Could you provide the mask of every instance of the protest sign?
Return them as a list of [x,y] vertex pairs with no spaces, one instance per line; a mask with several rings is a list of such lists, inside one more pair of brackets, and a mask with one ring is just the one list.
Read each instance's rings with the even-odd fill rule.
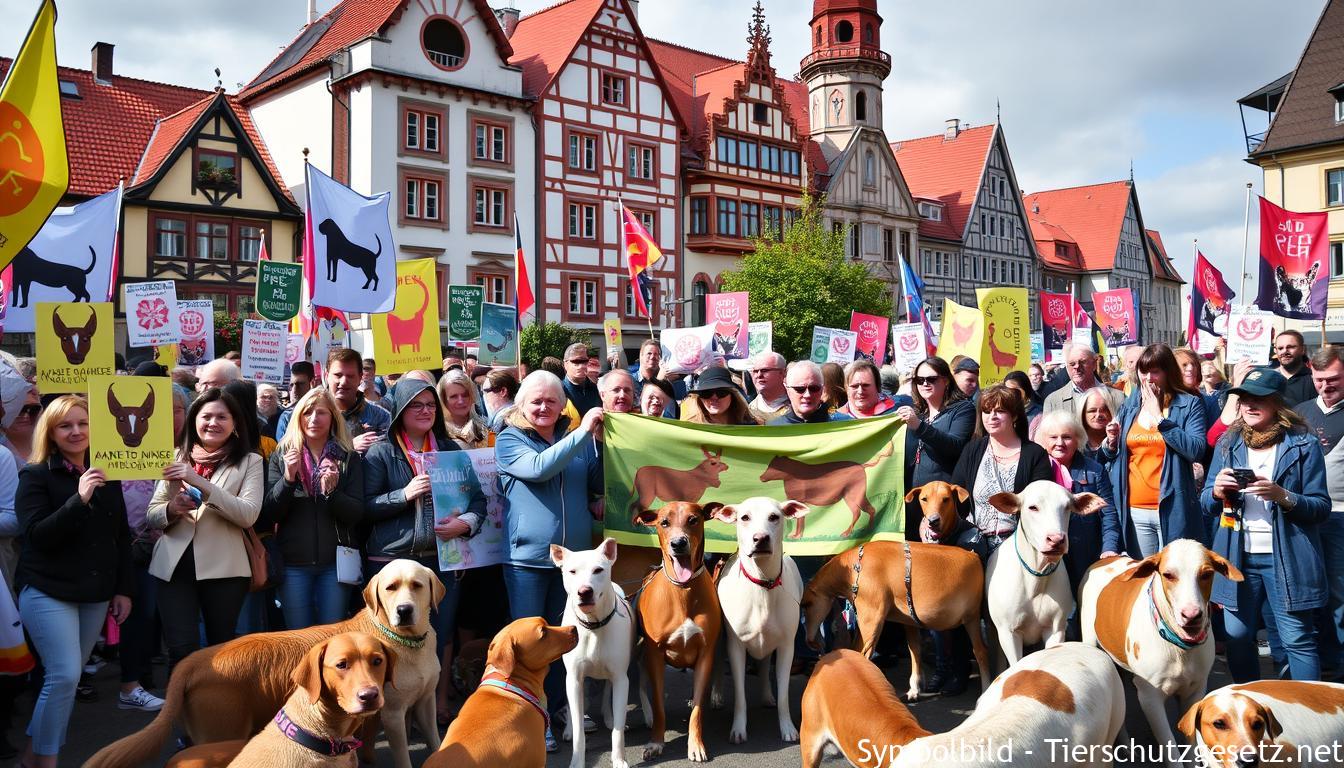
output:
[[398,260],[396,267],[397,274],[396,303],[392,312],[373,315],[371,321],[374,349],[379,369],[386,373],[404,373],[417,369],[431,370],[440,367],[442,360],[439,338],[437,298],[435,292],[435,261],[431,259]]
[[1095,322],[1102,334],[1103,340],[1108,348],[1114,348],[1138,344],[1141,337],[1140,320],[1136,310],[1133,290],[1128,287],[1093,293]]
[[44,394],[56,393],[87,392],[89,377],[115,374],[113,305],[109,302],[84,303],[80,302],[41,302],[36,307],[36,327],[37,388]]
[[748,357],[749,341],[749,294],[745,292],[732,292],[705,295],[705,304],[707,323],[714,327],[714,347],[727,359],[742,359]]
[[983,364],[979,359],[983,354],[984,324],[984,316],[980,309],[961,306],[949,299],[945,299],[939,341],[937,346],[938,356],[949,362],[958,355],[963,355]]
[[907,323],[894,325],[892,331],[894,356],[892,362],[902,374],[912,373],[921,361],[927,358],[927,342],[923,323]]
[[1280,207],[1260,196],[1260,250],[1259,289],[1256,304],[1259,308],[1287,318],[1319,320],[1326,316],[1331,270],[1330,265],[1329,212],[1293,212]]
[[852,311],[850,329],[857,334],[855,357],[867,358],[879,367],[884,364],[886,357],[887,333],[890,322],[889,318]]
[[103,470],[107,480],[158,480],[162,478],[163,468],[174,461],[173,405],[172,382],[167,377],[149,376],[97,376],[89,379],[90,466]]
[[478,536],[437,541],[438,558],[440,570],[451,571],[496,564],[508,560],[503,518],[508,500],[500,493],[494,448],[459,451],[436,452],[424,454],[426,473],[430,476],[435,522],[457,517],[466,512],[475,493],[482,492],[486,499],[486,517]]
[[814,326],[814,331],[810,359],[819,365],[828,362],[833,362],[844,365],[854,360],[858,336],[855,332],[839,329]]
[[184,300],[178,302],[179,324],[182,336],[178,344],[178,365],[189,366],[201,365],[215,359],[215,336],[213,323],[214,303],[209,300]]
[[623,348],[622,341],[622,333],[621,322],[619,318],[606,318],[603,325],[606,350],[606,354],[608,358],[621,352]]
[[385,192],[373,197],[367,197],[336,181],[310,164],[305,164],[308,198],[307,249],[312,253],[309,273],[313,305],[351,312],[383,313],[393,310],[396,276],[395,262],[397,250],[388,216],[391,193]]
[[713,325],[707,325],[692,328],[663,330],[659,335],[662,348],[662,373],[692,373],[705,365],[712,359]]
[[284,368],[288,336],[288,326],[284,323],[272,321],[248,319],[244,322],[242,341],[242,375],[244,379],[261,383],[283,384]]
[[1030,351],[1032,362],[1044,362],[1046,359],[1046,353],[1044,339],[1044,332],[1030,332]]
[[480,339],[482,307],[485,299],[485,290],[483,286],[461,285],[450,285],[448,291],[448,322],[449,340],[456,342],[474,342]]
[[127,319],[128,345],[132,347],[147,347],[176,342],[181,339],[174,280],[124,284],[124,305]]
[[748,342],[749,354],[753,357],[763,352],[772,351],[773,335],[773,321],[749,322],[748,331]]
[[1275,334],[1273,324],[1273,313],[1239,307],[1234,309],[1229,316],[1227,328],[1227,346],[1225,360],[1229,365],[1243,360],[1249,360],[1257,365],[1262,365],[1268,362]]
[[275,321],[288,321],[298,313],[301,303],[301,281],[302,265],[271,261],[260,261],[258,265],[258,273],[256,279],[255,306],[258,314],[265,319]]
[[482,308],[481,342],[478,357],[479,364],[493,366],[512,366],[518,364],[518,348],[516,308],[511,305],[496,304],[486,302]]
[[977,288],[977,300],[985,322],[983,350],[979,358],[981,387],[1001,382],[1008,373],[1014,370],[1026,371],[1031,361],[1029,330],[1029,306],[1027,288]]

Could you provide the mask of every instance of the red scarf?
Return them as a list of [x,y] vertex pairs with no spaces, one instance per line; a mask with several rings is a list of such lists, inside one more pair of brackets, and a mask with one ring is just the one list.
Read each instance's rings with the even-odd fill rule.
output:
[[194,471],[204,479],[209,480],[228,454],[227,446],[222,446],[218,450],[210,451],[199,444],[192,448],[190,458]]

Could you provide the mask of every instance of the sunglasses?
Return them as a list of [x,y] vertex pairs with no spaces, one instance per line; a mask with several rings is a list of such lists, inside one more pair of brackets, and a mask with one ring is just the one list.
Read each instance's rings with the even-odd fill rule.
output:
[[588,358],[582,358],[580,359],[573,359],[565,361],[569,364],[580,365],[588,365]]
[[933,386],[941,380],[940,376],[935,375],[933,376],[916,376],[911,379],[916,385],[925,386]]
[[712,398],[714,399],[730,397],[730,391],[725,389],[715,389],[713,390],[708,390],[702,391],[698,394],[703,398]]
[[36,419],[40,414],[42,409],[40,405],[34,404],[24,406],[19,412],[19,415],[28,417],[31,419]]
[[752,375],[764,374],[771,372],[782,372],[784,369],[775,367],[776,368],[756,368],[751,371]]
[[806,393],[811,394],[816,394],[822,391],[822,386],[818,385],[786,385],[787,388],[798,394],[802,394]]

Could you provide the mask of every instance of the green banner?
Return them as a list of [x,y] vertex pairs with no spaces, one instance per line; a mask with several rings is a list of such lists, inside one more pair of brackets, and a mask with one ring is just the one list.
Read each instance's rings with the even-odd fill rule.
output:
[[258,265],[255,301],[257,313],[266,320],[282,322],[290,320],[299,312],[301,300],[300,288],[302,268],[300,264],[285,263],[270,261],[261,261]]
[[[670,501],[735,503],[756,496],[803,501],[811,510],[802,520],[787,522],[786,551],[792,555],[832,555],[869,540],[904,540],[904,423],[894,416],[818,424],[761,427],[692,425],[681,421],[613,413],[604,418],[605,533],[625,545],[658,546],[653,530],[633,523],[634,512],[642,508],[657,508]],[[706,551],[735,552],[736,535],[731,525],[712,521],[706,528]]]
[[448,308],[447,312],[449,339],[456,342],[474,342],[480,339],[485,290],[483,286],[457,285],[450,285],[448,291]]

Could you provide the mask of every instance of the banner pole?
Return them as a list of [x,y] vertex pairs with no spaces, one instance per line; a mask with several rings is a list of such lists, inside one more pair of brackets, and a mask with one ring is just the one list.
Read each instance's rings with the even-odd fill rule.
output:
[[1243,235],[1243,250],[1241,264],[1241,275],[1238,295],[1240,295],[1245,303],[1245,285],[1247,274],[1247,265],[1249,242],[1249,219],[1251,204],[1252,182],[1246,182],[1246,196]]
[[[1197,357],[1199,348],[1198,341],[1198,328],[1195,322],[1194,290],[1192,286],[1188,304],[1188,316],[1186,320],[1187,327],[1186,340],[1186,344],[1195,351]],[[1194,260],[1193,264],[1197,265],[1199,255],[1198,238],[1193,238],[1193,256]],[[1192,272],[1198,267],[1192,266]]]

